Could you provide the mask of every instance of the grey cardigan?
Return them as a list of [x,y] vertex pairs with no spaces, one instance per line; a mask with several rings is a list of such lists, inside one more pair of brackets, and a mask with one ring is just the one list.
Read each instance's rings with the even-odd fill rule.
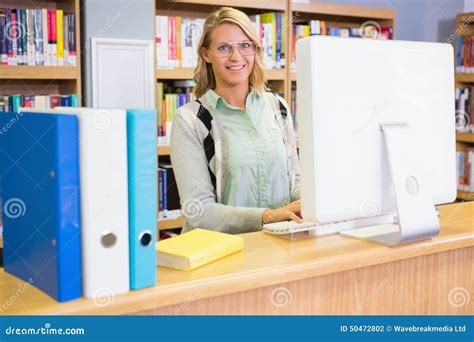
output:
[[[228,141],[222,125],[216,118],[213,107],[207,102],[205,96],[198,99],[212,116],[212,127],[210,131],[198,117],[200,105],[196,100],[179,108],[175,114],[172,126],[170,147],[171,151],[171,160],[179,193],[184,219],[183,233],[197,227],[234,234],[259,230],[262,228],[262,213],[267,208],[258,208],[236,207],[222,204],[222,198],[225,187],[229,161],[229,154],[228,147],[229,143],[239,143]],[[291,202],[300,198],[300,172],[295,142],[293,124],[291,116],[287,115],[285,120],[280,114],[278,98],[273,94],[266,92],[264,96],[264,101],[269,101],[282,131],[288,158],[288,173],[290,188]],[[208,164],[204,147],[204,141],[209,134],[214,141],[215,153]],[[212,184],[209,169],[216,176],[216,187]],[[280,98],[289,114],[288,105]]]

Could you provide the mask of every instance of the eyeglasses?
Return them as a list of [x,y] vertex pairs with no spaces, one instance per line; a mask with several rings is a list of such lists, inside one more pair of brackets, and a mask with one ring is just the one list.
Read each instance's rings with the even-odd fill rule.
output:
[[221,43],[214,49],[208,49],[214,51],[218,58],[228,57],[232,55],[234,51],[234,47],[238,47],[237,48],[242,56],[248,56],[256,54],[256,44],[250,41],[242,41],[240,42],[233,42]]

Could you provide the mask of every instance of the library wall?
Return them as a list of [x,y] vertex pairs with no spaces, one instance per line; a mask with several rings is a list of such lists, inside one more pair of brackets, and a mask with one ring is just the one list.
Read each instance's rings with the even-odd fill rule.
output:
[[474,1],[472,0],[465,0],[464,11],[465,12],[474,12]]
[[82,8],[81,15],[83,19],[82,27],[83,65],[83,79],[85,100],[84,105],[88,106],[92,106],[92,84],[91,47],[91,38],[95,37],[102,38],[113,38],[154,40],[154,28],[155,0],[133,0],[133,2],[126,0],[87,0],[82,2]]

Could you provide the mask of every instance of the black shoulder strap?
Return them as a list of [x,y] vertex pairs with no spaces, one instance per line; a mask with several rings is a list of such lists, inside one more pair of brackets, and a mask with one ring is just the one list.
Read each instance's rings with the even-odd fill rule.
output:
[[210,167],[210,162],[215,154],[215,144],[213,139],[211,135],[212,126],[212,122],[213,118],[209,111],[205,108],[199,100],[196,100],[200,106],[198,111],[197,116],[205,126],[208,130],[208,134],[204,140],[204,149],[206,157],[208,164],[208,169],[211,181],[214,188],[214,192],[216,192],[216,177],[212,171]]
[[278,99],[280,112],[280,113],[284,120],[285,119],[287,118],[287,110],[283,103],[283,102],[279,96],[275,93],[275,97]]

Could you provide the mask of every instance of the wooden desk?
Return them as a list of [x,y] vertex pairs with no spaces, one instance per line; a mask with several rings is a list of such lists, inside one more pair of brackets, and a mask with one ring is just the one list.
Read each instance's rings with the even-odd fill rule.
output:
[[190,272],[158,268],[158,286],[117,296],[97,303],[84,298],[68,303],[58,303],[33,287],[0,270],[0,314],[232,314],[466,314],[473,314],[474,293],[473,286],[474,201],[440,207],[442,231],[436,238],[391,248],[334,235],[291,242],[259,232],[244,234],[245,247],[243,251]]

